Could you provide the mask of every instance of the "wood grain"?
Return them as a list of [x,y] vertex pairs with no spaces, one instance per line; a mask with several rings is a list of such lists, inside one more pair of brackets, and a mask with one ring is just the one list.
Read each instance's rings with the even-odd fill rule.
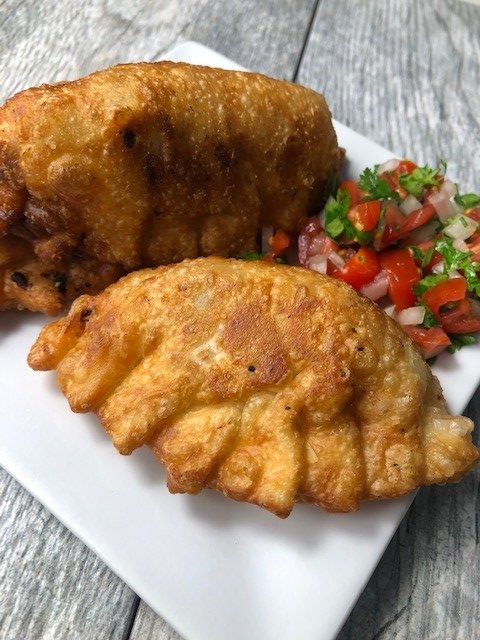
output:
[[[320,0],[297,80],[325,92],[336,118],[401,154],[432,163],[440,156],[450,160],[451,169],[466,189],[479,189],[480,158],[476,152],[480,130],[480,40],[480,8],[453,1],[392,0],[387,4],[376,0]],[[0,3],[0,99],[38,82],[71,78],[120,61],[157,58],[178,40],[196,39],[250,68],[281,77],[293,77],[316,0],[229,0],[165,0],[159,4],[151,0],[88,0],[83,2],[46,0],[8,0]],[[0,475],[0,640],[132,638],[136,640],[179,640],[179,636],[142,602],[130,633],[130,626],[138,601],[135,595],[90,552],[3,471]],[[479,601],[479,475],[477,471],[457,486],[422,490],[341,633],[340,640],[478,640]],[[480,394],[470,405],[469,414],[480,422]]]
[[[388,2],[338,0],[334,3],[323,1],[319,6],[298,75],[298,81],[324,92],[336,118],[399,154],[422,162],[435,163],[438,158],[445,158],[464,190],[480,190],[480,157],[477,151],[480,138],[480,8],[462,3],[434,0],[430,2],[395,0]],[[337,640],[477,640],[479,636],[480,604],[480,498],[479,488],[480,472],[479,468],[458,485],[422,489],[339,636]],[[480,426],[480,394],[478,390],[466,413]]]
[[120,62],[157,59],[177,42],[194,39],[230,57],[246,67],[280,77],[291,77],[296,67],[316,0],[237,0],[226,3],[222,0],[164,0],[160,3],[150,0],[86,0],[82,2],[49,0],[6,0],[0,6],[0,101],[22,89],[42,83],[74,78]]
[[135,594],[71,533],[0,467],[0,638],[9,640],[78,639],[92,639],[123,638],[129,629],[132,610],[138,599]]
[[181,636],[179,635],[160,617],[144,602],[140,600],[140,604],[135,619],[130,636],[130,640],[182,640]]
[[[7,0],[0,3],[0,101],[24,88],[41,83],[73,78],[121,61],[155,60],[178,41],[195,39],[221,52],[247,67],[281,77],[292,77],[297,66],[316,0],[237,0],[226,3],[222,0],[103,0],[65,1]],[[138,606],[138,598],[95,556],[3,471],[0,475],[1,504],[0,539],[0,640],[54,640],[128,638],[132,619]],[[139,617],[133,634],[144,639],[152,626],[151,636],[163,640],[179,638],[162,620],[154,615]]]
[[461,182],[462,188],[471,190],[480,188],[480,155],[477,151],[480,138],[480,11],[478,7],[451,0],[432,0],[427,3],[416,0],[392,0],[385,2],[358,0],[340,0],[329,2],[324,0],[319,6],[298,75],[298,81],[324,93],[336,119],[404,157],[410,157],[421,163],[435,164],[440,157],[448,160],[451,174]]

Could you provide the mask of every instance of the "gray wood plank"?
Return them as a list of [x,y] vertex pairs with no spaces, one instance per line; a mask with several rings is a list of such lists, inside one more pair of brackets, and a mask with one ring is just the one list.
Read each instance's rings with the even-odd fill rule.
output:
[[0,637],[5,640],[34,640],[59,638],[72,640],[92,638],[105,639],[121,639],[128,633],[133,605],[138,601],[134,593],[73,535],[0,467]]
[[[237,0],[226,3],[222,0],[175,0],[132,2],[128,0],[86,0],[82,2],[47,0],[0,0],[0,101],[28,86],[75,77],[121,61],[156,59],[175,43],[189,39],[200,41],[250,68],[281,77],[293,77],[316,0]],[[9,640],[123,638],[127,633],[138,602],[137,597],[71,534],[2,470],[0,474],[1,502],[0,545],[0,640]],[[153,615],[154,638],[175,639],[175,633],[157,616]],[[134,633],[138,637],[147,637],[151,617],[139,616]]]
[[[401,155],[423,162],[434,163],[440,158],[448,159],[452,173],[466,190],[478,190],[480,186],[480,158],[477,151],[480,138],[480,66],[480,7],[451,1],[392,0],[388,3],[371,0],[338,0],[334,2],[320,2],[297,80],[325,93],[336,118]],[[337,640],[445,640],[478,640],[480,619],[479,486],[480,473],[478,469],[457,485],[421,490]],[[480,426],[480,390],[466,412]]]
[[480,156],[477,151],[480,137],[480,65],[480,10],[477,6],[461,3],[455,0],[432,0],[427,3],[416,0],[392,0],[385,2],[370,0],[321,0],[297,80],[325,94],[335,118],[400,155],[432,164],[439,158],[448,159],[452,176],[458,178],[466,189],[479,188]]
[[0,101],[24,88],[45,82],[72,79],[98,69],[123,61],[154,60],[179,41],[194,39],[215,49],[249,68],[280,77],[291,77],[298,61],[304,38],[316,0],[236,0],[226,3],[222,0],[174,0],[134,2],[127,0],[87,0],[83,2],[47,0],[40,2],[33,0],[6,0],[0,7]]
[[181,636],[174,630],[143,601],[140,601],[140,603],[131,632],[130,640],[182,640]]

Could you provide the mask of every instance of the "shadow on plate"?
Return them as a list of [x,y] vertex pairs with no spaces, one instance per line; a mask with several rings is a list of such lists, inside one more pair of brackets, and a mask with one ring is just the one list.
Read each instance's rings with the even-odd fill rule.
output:
[[50,319],[42,315],[37,313],[13,311],[4,311],[0,313],[0,342],[7,339],[11,334],[23,330],[24,328],[37,327],[39,332],[44,323]]

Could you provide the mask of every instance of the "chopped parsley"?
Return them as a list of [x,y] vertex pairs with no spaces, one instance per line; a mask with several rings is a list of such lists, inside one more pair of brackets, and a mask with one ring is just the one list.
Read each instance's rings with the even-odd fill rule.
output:
[[264,257],[264,255],[260,253],[252,251],[249,251],[239,254],[239,259],[254,261],[255,260],[262,260]]
[[474,335],[466,334],[448,334],[452,344],[448,346],[447,349],[450,353],[454,353],[458,350],[465,346],[470,345],[476,343],[476,338]]
[[441,172],[442,162],[438,167],[432,168],[427,166],[415,168],[411,173],[404,173],[399,176],[399,182],[402,187],[406,189],[409,193],[417,198],[421,197],[425,187],[430,186],[439,186],[438,177]]
[[348,234],[348,224],[347,214],[350,207],[350,195],[347,190],[339,189],[336,198],[330,198],[325,207],[325,231],[333,238],[337,238],[343,233],[345,233],[349,239],[353,239]]
[[325,229],[328,235],[334,239],[342,235],[348,240],[353,240],[363,245],[369,243],[372,238],[372,232],[367,232],[358,230],[347,217],[351,201],[349,192],[347,190],[339,189],[336,198],[330,198],[325,207]]
[[419,263],[423,270],[425,268],[430,264],[435,250],[435,246],[433,245],[428,249],[424,253],[418,246],[412,245],[408,247],[412,252],[415,260]]
[[429,289],[441,282],[448,280],[448,276],[445,272],[444,274],[431,274],[426,276],[413,286],[413,290],[417,297],[422,297],[425,292]]
[[467,283],[467,287],[470,292],[473,292],[480,297],[480,262],[476,262],[471,259],[472,253],[458,250],[453,247],[453,239],[445,236],[436,242],[435,249],[443,256],[444,262],[444,273],[447,274],[453,270],[458,270],[462,271]]
[[440,326],[440,323],[434,314],[424,302],[420,301],[420,305],[425,309],[425,313],[423,321],[422,326],[426,328],[431,328],[436,326]]
[[465,209],[469,209],[478,205],[480,205],[480,195],[472,193],[468,193],[463,195],[456,194],[454,198],[455,202]]
[[377,172],[379,165],[375,165],[373,169],[367,167],[361,175],[358,183],[361,190],[367,192],[369,195],[363,200],[392,199],[398,202],[400,201],[400,197],[398,193],[392,190],[388,182],[379,176]]

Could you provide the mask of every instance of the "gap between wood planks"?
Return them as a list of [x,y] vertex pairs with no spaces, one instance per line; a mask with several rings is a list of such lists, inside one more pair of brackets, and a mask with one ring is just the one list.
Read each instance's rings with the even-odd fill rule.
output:
[[294,73],[292,78],[293,82],[296,82],[301,65],[306,49],[313,26],[314,25],[318,9],[323,0],[315,0],[311,15],[310,20],[307,26],[304,39],[295,68]]
[[137,615],[141,600],[139,596],[135,594],[135,598],[131,608],[129,619],[127,624],[123,635],[122,640],[129,640]]

